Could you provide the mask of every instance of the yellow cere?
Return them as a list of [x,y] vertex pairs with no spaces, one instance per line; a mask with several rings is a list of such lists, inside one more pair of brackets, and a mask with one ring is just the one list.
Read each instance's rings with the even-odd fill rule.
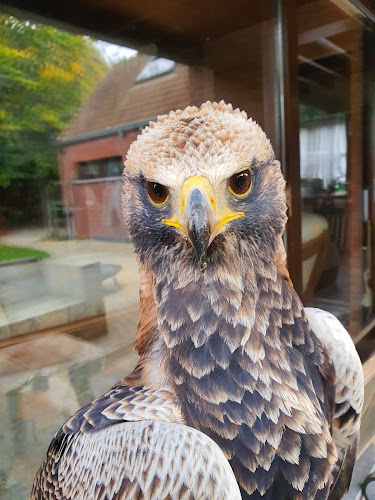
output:
[[167,225],[175,227],[181,231],[181,232],[187,236],[184,229],[177,218],[172,218],[168,219],[162,219],[162,223]]
[[[185,212],[186,203],[190,192],[194,187],[199,187],[204,193],[211,205],[214,211],[216,211],[216,201],[213,190],[212,186],[207,178],[203,176],[191,176],[185,181],[181,191],[180,205],[181,215]],[[162,222],[163,223],[170,226],[176,227],[186,235],[185,231],[179,220],[177,216],[173,216],[172,218],[168,219],[163,219]]]
[[203,176],[190,176],[185,182],[182,188],[181,195],[181,214],[184,214],[187,199],[191,190],[196,187],[201,189],[215,212],[216,212],[216,201],[213,189],[211,184],[207,178]]
[[220,232],[219,231],[224,225],[230,221],[245,216],[244,212],[237,212],[227,211],[229,212],[224,212],[217,225],[216,232]]

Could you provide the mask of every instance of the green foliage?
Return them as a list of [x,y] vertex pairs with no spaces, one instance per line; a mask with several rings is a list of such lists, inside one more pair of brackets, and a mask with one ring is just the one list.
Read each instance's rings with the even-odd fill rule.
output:
[[24,247],[13,247],[4,245],[0,245],[0,261],[6,261],[26,258],[33,257],[38,259],[42,259],[50,257],[49,253],[35,249],[28,248]]
[[303,124],[311,120],[312,120],[325,117],[327,113],[322,109],[312,106],[302,104],[299,106],[300,116],[300,123]]
[[0,186],[6,187],[14,179],[27,178],[52,179],[57,177],[57,156],[55,144],[56,137],[68,122],[84,99],[93,89],[106,70],[106,65],[89,38],[70,34],[50,27],[19,20],[13,17],[0,14]]

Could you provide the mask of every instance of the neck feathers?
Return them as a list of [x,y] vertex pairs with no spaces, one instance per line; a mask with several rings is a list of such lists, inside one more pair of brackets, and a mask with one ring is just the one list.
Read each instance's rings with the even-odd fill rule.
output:
[[[162,253],[151,269],[147,269],[145,262],[139,262],[141,282],[140,295],[140,319],[134,348],[142,357],[164,359],[169,355],[170,349],[186,370],[201,376],[212,371],[217,363],[224,368],[228,365],[231,355],[239,348],[248,352],[254,361],[265,358],[265,344],[280,347],[279,328],[284,321],[291,322],[293,317],[302,317],[302,304],[284,280],[290,281],[285,264],[285,252],[280,238],[274,255],[266,253],[262,258],[252,259],[250,254],[261,254],[253,250],[247,242],[226,236],[224,242],[213,242],[216,259],[212,259],[204,273],[200,271],[188,245],[178,246],[167,253]],[[222,255],[223,246],[227,254]]]
[[[337,459],[336,449],[331,437],[333,381],[332,367],[324,349],[308,326],[302,304],[274,256],[263,252],[252,252],[252,255],[263,255],[255,261],[249,257],[248,249],[240,240],[217,248],[218,262],[210,261],[204,274],[194,264],[194,257],[181,247],[156,261],[142,295],[153,297],[154,323],[148,323],[148,339],[137,338],[138,349],[144,349],[147,358],[157,363],[146,362],[147,367],[154,366],[148,377],[154,387],[160,362],[163,374],[159,382],[171,384],[179,402],[183,420],[189,425],[201,430],[217,442],[230,462],[245,498],[257,490],[263,495],[272,485],[294,498],[306,487],[313,498],[319,491],[325,498],[333,465]],[[141,306],[142,314],[151,315],[146,306]],[[218,255],[221,247],[226,249],[226,256]],[[285,263],[281,254],[280,263]]]

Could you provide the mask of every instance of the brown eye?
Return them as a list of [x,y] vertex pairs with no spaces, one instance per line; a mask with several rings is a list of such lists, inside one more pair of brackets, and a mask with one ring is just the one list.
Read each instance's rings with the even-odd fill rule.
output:
[[149,197],[152,203],[156,205],[163,205],[167,200],[169,196],[168,189],[164,186],[158,183],[148,181],[147,184],[147,188]]
[[230,178],[228,188],[231,193],[236,196],[244,196],[250,191],[251,187],[251,176],[250,171],[251,170],[247,169],[242,171],[235,174]]

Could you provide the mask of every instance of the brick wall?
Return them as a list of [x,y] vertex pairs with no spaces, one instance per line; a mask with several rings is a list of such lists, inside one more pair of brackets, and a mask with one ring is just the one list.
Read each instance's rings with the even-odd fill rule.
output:
[[122,183],[121,179],[115,180],[92,181],[92,180],[76,182],[76,166],[80,162],[115,156],[121,156],[123,162],[130,144],[136,139],[139,131],[132,131],[123,136],[115,135],[81,143],[68,145],[60,147],[58,154],[63,203],[73,211],[73,226],[76,237],[86,238],[99,237],[114,239],[123,239],[128,237],[122,221],[120,196]]

